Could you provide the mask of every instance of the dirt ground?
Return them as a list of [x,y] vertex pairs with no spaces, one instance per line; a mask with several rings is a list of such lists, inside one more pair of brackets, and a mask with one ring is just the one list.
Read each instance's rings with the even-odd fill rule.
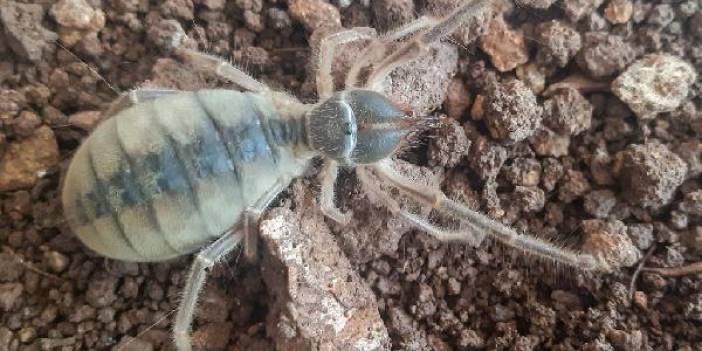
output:
[[[397,159],[396,167],[514,228],[602,258],[615,269],[607,273],[592,273],[539,260],[487,240],[477,247],[460,243],[443,243],[402,223],[360,188],[352,171],[341,172],[337,203],[354,217],[346,227],[323,218],[314,200],[320,188],[313,172],[292,184],[262,221],[261,261],[248,263],[237,253],[215,268],[201,298],[193,334],[196,348],[210,350],[389,349],[412,350],[702,350],[702,273],[674,277],[636,267],[680,267],[702,259],[702,0],[520,0],[517,5],[496,1],[490,12],[472,19],[445,44],[433,47],[428,56],[394,72],[384,90],[392,100],[419,115],[437,116],[436,128],[419,133]],[[316,101],[314,50],[322,36],[341,27],[374,27],[381,33],[424,14],[445,15],[457,1],[447,0],[39,0],[0,0],[0,297],[0,350],[173,350],[170,329],[191,256],[164,263],[140,264],[111,261],[90,252],[73,236],[62,214],[58,185],[73,152],[99,121],[100,114],[119,93],[144,85],[186,89],[232,86],[211,74],[193,70],[171,54],[174,45],[183,45],[228,58],[273,88],[288,91],[307,103]],[[338,83],[365,43],[354,43],[340,49],[334,68]],[[327,295],[338,311],[317,316]],[[327,329],[322,317],[347,323],[339,330]],[[419,209],[450,228],[457,222]]]

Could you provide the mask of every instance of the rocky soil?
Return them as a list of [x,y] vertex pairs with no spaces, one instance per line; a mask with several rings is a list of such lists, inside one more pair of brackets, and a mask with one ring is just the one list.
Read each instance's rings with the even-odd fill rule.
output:
[[[495,2],[489,12],[471,19],[444,44],[434,46],[429,55],[393,72],[383,88],[393,101],[415,114],[435,117],[437,127],[414,135],[394,163],[397,169],[518,230],[597,255],[619,268],[602,275],[538,260],[488,240],[477,246],[443,242],[408,226],[379,205],[376,193],[362,190],[354,172],[341,172],[337,202],[354,216],[346,227],[323,218],[316,203],[317,181],[313,173],[295,181],[261,222],[261,258],[249,263],[238,252],[213,270],[201,299],[193,334],[196,348],[206,350],[385,350],[702,350],[702,273],[672,276],[669,271],[641,270],[636,267],[681,267],[702,259],[702,0],[520,0]],[[233,86],[208,72],[196,71],[171,54],[178,44],[228,58],[273,88],[290,92],[306,102],[315,102],[315,50],[323,36],[344,27],[374,27],[381,33],[425,14],[447,15],[456,0],[69,0],[47,1],[0,0],[0,350],[172,350],[170,328],[191,257],[163,263],[139,264],[108,260],[90,252],[74,237],[63,218],[59,196],[61,178],[76,147],[100,121],[100,114],[121,92],[145,85],[184,89]],[[333,63],[338,84],[368,41],[344,45]],[[460,227],[455,221],[420,207],[418,211],[449,227]]]

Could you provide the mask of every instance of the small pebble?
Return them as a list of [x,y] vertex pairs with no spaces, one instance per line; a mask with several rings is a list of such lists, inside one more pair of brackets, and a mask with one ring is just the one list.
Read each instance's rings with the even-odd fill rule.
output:
[[69,263],[69,258],[61,253],[51,250],[53,251],[47,251],[44,255],[47,264],[52,271],[56,273],[60,273],[64,271],[67,267]]
[[618,220],[606,221],[597,219],[581,221],[584,235],[583,251],[593,255],[599,259],[604,261],[610,268],[615,269],[622,267],[629,267],[635,264],[641,258],[641,252],[631,241],[626,233],[626,227],[624,223]]
[[68,117],[68,123],[71,125],[86,131],[90,131],[94,129],[97,124],[101,121],[102,111],[82,111],[73,114]]
[[105,14],[100,10],[93,9],[85,0],[59,0],[51,6],[50,13],[57,23],[65,27],[89,31],[97,31],[101,29],[105,26]]
[[563,0],[562,4],[562,8],[568,18],[573,22],[577,22],[584,17],[588,15],[597,9],[605,0]]
[[302,23],[307,31],[311,33],[322,27],[329,27],[336,28],[341,26],[340,13],[336,7],[323,0],[289,0],[288,10],[292,18]]
[[537,46],[536,62],[543,67],[548,67],[552,65],[559,67],[565,67],[578,52],[582,46],[582,39],[580,33],[575,29],[561,21],[554,20],[549,22],[541,23],[536,27],[536,37],[535,41]]
[[631,66],[612,82],[612,92],[623,101],[642,119],[652,119],[659,113],[672,111],[679,107],[687,97],[690,88],[696,79],[697,73],[693,66],[677,57],[667,54],[651,54],[635,62]]
[[628,226],[627,232],[633,243],[641,250],[646,250],[651,246],[654,241],[653,230],[653,225],[649,223],[633,223]]
[[581,68],[591,76],[597,78],[606,77],[617,73],[622,70],[635,59],[636,52],[630,43],[626,42],[621,36],[613,35],[606,32],[589,32],[585,34],[583,47],[576,57],[576,61]]
[[596,218],[602,219],[607,218],[616,204],[616,197],[614,192],[604,189],[606,190],[597,190],[591,192],[585,196],[584,207],[587,213]]
[[172,19],[162,19],[155,25],[149,26],[147,33],[147,38],[153,43],[162,51],[167,53],[181,46],[183,42],[186,38],[186,34],[179,22]]
[[268,22],[271,27],[278,30],[288,28],[292,26],[292,20],[289,16],[287,12],[279,8],[273,7],[267,10]]
[[194,18],[194,5],[192,0],[164,0],[159,7],[159,9],[164,18],[169,19],[173,18],[185,21],[192,21]]
[[508,143],[515,143],[523,140],[533,135],[541,123],[542,117],[542,109],[539,105],[534,94],[522,81],[514,79],[506,82],[492,84],[488,89],[484,105],[485,109],[485,114],[484,118],[491,136],[496,139]]
[[633,14],[633,3],[629,0],[610,0],[605,8],[604,13],[605,18],[612,24],[622,24],[628,22],[631,18]]
[[18,283],[6,283],[4,284],[0,284],[0,310],[7,312],[14,310],[17,306],[24,289],[22,284]]
[[702,217],[702,190],[699,190],[691,192],[685,194],[683,199],[678,206],[679,206],[680,211],[693,216]]
[[448,119],[435,129],[436,137],[431,139],[428,146],[429,166],[438,166],[452,168],[459,164],[468,153],[472,142],[467,138],[463,128],[456,120]]
[[454,277],[450,277],[448,281],[447,291],[449,295],[459,295],[461,291],[461,282],[455,278]]
[[517,67],[516,72],[517,77],[525,83],[531,89],[534,94],[540,94],[544,90],[545,86],[546,79],[544,70],[539,66],[531,62],[524,65]]
[[675,12],[673,8],[670,4],[658,4],[652,8],[646,21],[646,23],[655,27],[661,29],[665,27],[673,21],[675,17]]
[[541,188],[534,186],[529,187],[521,186],[516,186],[515,190],[512,194],[513,205],[517,207],[525,213],[539,212],[544,208],[545,202],[545,193]]
[[570,169],[565,172],[559,187],[559,199],[565,203],[569,203],[581,197],[590,191],[591,187],[583,172]]
[[559,133],[571,135],[577,135],[590,129],[593,110],[592,104],[576,90],[571,88],[559,89],[549,99],[544,102],[544,124]]
[[59,162],[59,154],[58,145],[53,132],[49,127],[43,126],[38,129],[29,137],[18,142],[9,144],[0,163],[0,192],[5,191],[31,187],[49,168],[55,165]]
[[446,100],[444,103],[446,110],[448,116],[453,119],[458,120],[462,117],[464,113],[472,104],[472,98],[469,89],[462,79],[458,78],[453,78],[448,86]]
[[154,349],[153,344],[144,340],[125,335],[118,344],[113,347],[111,351],[153,351]]
[[0,327],[0,345],[5,345],[7,346],[1,346],[6,348],[4,349],[0,349],[1,350],[6,351],[10,349],[10,343],[13,337],[13,333],[7,327],[1,326]]
[[19,340],[23,343],[28,343],[32,341],[36,338],[37,334],[37,330],[33,327],[26,327],[21,329],[18,333]]
[[541,163],[536,158],[520,158],[512,159],[512,163],[504,168],[503,172],[506,178],[514,185],[526,186],[529,187],[536,186],[540,183],[542,171]]
[[682,242],[690,251],[692,253],[696,255],[702,255],[702,226],[696,226],[685,232],[682,237]]
[[648,305],[648,299],[646,294],[642,291],[638,290],[634,292],[633,301],[634,306],[636,306],[642,309],[647,309]]
[[8,124],[12,127],[12,131],[18,136],[23,137],[28,137],[34,134],[35,129],[39,127],[42,122],[39,116],[35,113],[31,111],[25,110],[20,113],[18,117],[13,120]]
[[515,31],[510,28],[501,17],[492,21],[487,33],[480,37],[480,44],[481,48],[491,59],[491,61],[498,71],[503,72],[510,71],[527,62],[529,58],[526,43],[523,34],[519,31]]
[[395,27],[409,22],[415,18],[416,8],[413,0],[373,0],[371,3],[371,8],[376,20],[376,29],[383,31],[390,30]]
[[517,0],[516,3],[520,6],[524,6],[533,8],[538,9],[547,9],[551,7],[551,5],[557,0]]
[[634,205],[656,209],[669,203],[678,187],[685,179],[687,171],[687,165],[675,154],[669,150],[667,146],[657,143],[651,143],[643,145],[632,144],[623,151],[617,154],[614,168],[622,188],[622,196]]
[[540,156],[562,157],[568,154],[570,143],[570,136],[557,133],[548,128],[542,127],[529,139],[529,141],[535,153]]

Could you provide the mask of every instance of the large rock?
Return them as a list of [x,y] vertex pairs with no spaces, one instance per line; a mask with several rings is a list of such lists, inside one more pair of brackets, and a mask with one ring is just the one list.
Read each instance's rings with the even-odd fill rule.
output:
[[273,299],[268,317],[268,333],[275,342],[277,350],[389,350],[389,337],[379,313],[375,297],[370,289],[355,271],[339,248],[321,216],[308,214],[318,211],[308,211],[300,218],[288,210],[279,209],[271,212],[270,219],[261,222],[261,237],[265,247],[263,264],[264,278]]

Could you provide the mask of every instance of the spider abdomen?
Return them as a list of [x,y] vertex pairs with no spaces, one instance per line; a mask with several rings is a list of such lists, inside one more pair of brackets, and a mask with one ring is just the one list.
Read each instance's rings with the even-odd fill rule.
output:
[[155,261],[168,259],[192,252],[221,235],[239,222],[244,209],[252,205],[280,179],[289,179],[300,175],[306,166],[306,161],[296,158],[290,146],[303,139],[304,129],[297,120],[275,110],[267,98],[261,95],[227,90],[204,90],[174,94],[140,103],[121,111],[104,122],[88,137],[75,154],[65,178],[62,199],[67,218],[72,229],[87,246],[104,256],[131,261]]

